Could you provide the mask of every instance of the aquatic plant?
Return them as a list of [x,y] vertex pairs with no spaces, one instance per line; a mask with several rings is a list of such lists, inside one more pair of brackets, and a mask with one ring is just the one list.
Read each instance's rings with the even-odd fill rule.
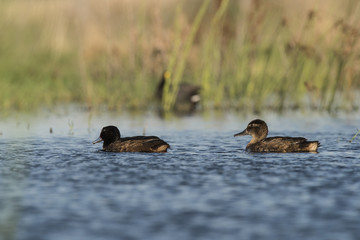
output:
[[74,122],[72,120],[68,120],[69,131],[69,135],[74,135]]
[[95,0],[83,1],[43,1],[34,3],[23,0],[0,1],[0,26],[3,31],[0,37],[0,110],[26,110],[41,107],[52,107],[57,104],[78,103],[94,108],[106,107],[111,110],[134,109],[147,109],[154,104],[154,92],[162,72],[166,69],[172,71],[171,86],[165,86],[162,106],[171,112],[180,81],[194,82],[202,86],[202,104],[204,109],[218,108],[222,109],[233,108],[259,112],[265,109],[284,110],[289,109],[308,108],[335,112],[339,109],[351,111],[359,109],[358,93],[360,85],[360,41],[360,2],[353,0],[348,1],[332,0],[320,6],[297,0],[289,2],[284,0],[275,1],[253,0],[249,1],[205,0],[125,1],[109,0],[102,4]]
[[[197,32],[200,26],[201,22],[210,3],[210,0],[204,0],[197,14],[191,27],[190,32],[187,38],[184,43],[183,47],[176,44],[172,54],[173,58],[170,61],[168,68],[173,74],[174,77],[170,81],[166,81],[164,88],[163,100],[162,104],[165,111],[171,110],[174,105],[175,101],[178,91],[178,87],[183,75],[185,68],[188,56],[191,49]],[[177,26],[178,31],[181,29]],[[179,7],[177,11],[179,13]],[[171,84],[172,88],[169,87]]]
[[351,144],[353,140],[354,141],[358,134],[360,134],[360,129],[357,129],[357,133],[355,133],[355,134],[349,141]]

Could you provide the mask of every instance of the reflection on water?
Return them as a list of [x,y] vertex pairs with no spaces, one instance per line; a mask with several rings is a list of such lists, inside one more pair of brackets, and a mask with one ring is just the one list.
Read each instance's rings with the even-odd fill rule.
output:
[[[283,135],[302,136],[322,142],[318,154],[247,154],[243,150],[250,138],[233,138],[233,134],[244,128],[253,117],[233,115],[183,118],[164,121],[151,116],[139,117],[112,115],[92,116],[90,122],[88,114],[23,120],[18,123],[10,120],[0,123],[0,179],[0,234],[3,239],[190,239],[360,239],[360,139],[356,138],[352,143],[348,142],[359,127],[359,118],[355,116],[339,118],[316,116],[309,117],[293,116],[262,116],[269,124],[270,135]],[[99,152],[100,145],[92,145],[91,141],[98,137],[101,127],[109,124],[117,125],[125,136],[145,133],[159,136],[171,144],[172,148],[168,154],[119,153]],[[69,120],[73,122],[73,129],[69,128]],[[53,133],[48,132],[51,126]]]

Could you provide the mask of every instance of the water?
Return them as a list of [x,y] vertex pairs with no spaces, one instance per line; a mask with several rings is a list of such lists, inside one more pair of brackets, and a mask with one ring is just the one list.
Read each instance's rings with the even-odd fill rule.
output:
[[[57,115],[3,120],[0,127],[0,238],[26,240],[99,239],[215,239],[360,239],[360,137],[349,143],[360,123],[358,115],[341,117],[290,115],[284,116],[268,115],[261,117],[269,123],[270,135],[304,136],[311,140],[318,140],[322,143],[318,154],[305,153],[287,154],[249,154],[243,151],[250,137],[233,138],[233,134],[245,128],[248,122],[256,117],[231,115],[217,116],[201,116],[163,121],[153,116],[110,115],[90,116],[86,113]],[[108,124],[118,125],[124,136],[141,135],[143,131],[150,135],[158,135],[169,143],[172,147],[168,154],[118,153],[99,152],[101,145],[92,145],[91,141],[97,138],[102,127]],[[53,134],[48,133],[51,126]]]

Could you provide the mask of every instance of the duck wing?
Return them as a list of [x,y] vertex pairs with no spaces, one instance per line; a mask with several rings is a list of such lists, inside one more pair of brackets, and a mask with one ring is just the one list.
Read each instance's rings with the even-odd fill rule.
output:
[[303,137],[288,137],[276,136],[274,137],[269,137],[264,139],[263,142],[266,143],[271,144],[280,143],[280,142],[284,144],[291,144],[305,142],[307,141],[307,139]]
[[140,140],[147,140],[156,139],[160,139],[159,137],[155,136],[136,136],[132,137],[128,137],[122,138],[119,140],[123,142],[127,141]]

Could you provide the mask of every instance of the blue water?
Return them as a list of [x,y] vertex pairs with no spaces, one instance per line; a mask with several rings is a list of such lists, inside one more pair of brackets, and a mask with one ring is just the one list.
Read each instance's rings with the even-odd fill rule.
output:
[[[283,116],[261,116],[269,125],[270,135],[304,136],[310,140],[318,140],[322,143],[318,154],[305,153],[285,154],[250,154],[243,151],[250,137],[234,138],[233,134],[244,129],[249,121],[257,116],[239,116],[235,114],[222,116],[199,116],[177,119],[161,120],[154,116],[108,115],[90,116],[86,113],[78,113],[75,117],[67,115],[5,120],[0,125],[0,239],[38,240],[107,239],[215,239],[360,239],[360,135],[352,143],[348,142],[360,126],[359,116],[344,116],[340,117],[291,115]],[[98,137],[101,127],[108,124],[118,125],[124,136],[147,134],[160,136],[171,145],[171,150],[165,154],[121,153],[107,153],[99,151],[102,145],[91,145],[92,140]],[[48,133],[51,126],[53,133]]]

